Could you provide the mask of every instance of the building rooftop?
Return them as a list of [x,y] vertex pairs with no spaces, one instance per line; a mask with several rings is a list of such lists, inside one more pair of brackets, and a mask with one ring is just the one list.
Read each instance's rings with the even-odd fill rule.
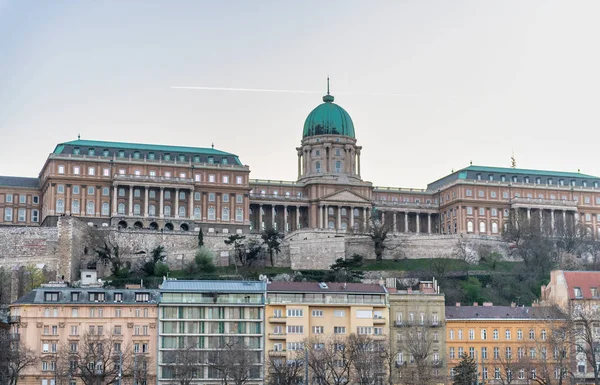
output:
[[[35,289],[26,294],[13,303],[13,305],[24,304],[44,304],[48,305],[57,304],[105,304],[109,303],[138,304],[143,303],[156,304],[160,293],[156,290],[141,289],[137,290],[119,289],[89,288],[68,288],[58,287],[48,287]],[[89,295],[99,293],[104,293],[104,300],[96,300]],[[143,296],[137,299],[135,294],[148,294],[148,297]],[[121,299],[117,298],[117,293],[121,293]],[[80,293],[76,296],[71,295],[73,293]]]
[[5,176],[0,176],[0,186],[5,187],[12,187],[35,188],[40,188],[40,182],[38,178],[21,177]]
[[272,282],[267,285],[267,292],[291,292],[314,293],[370,293],[383,294],[387,293],[387,289],[381,285],[375,284],[351,283],[328,283],[306,282]]
[[229,293],[264,293],[266,290],[266,283],[262,281],[238,281],[216,280],[167,280],[162,283],[160,290],[163,292],[206,292]]
[[563,319],[564,315],[556,307],[523,307],[501,306],[446,306],[445,312],[446,314],[446,320],[484,319]]
[[[599,300],[600,291],[598,290],[600,287],[600,271],[564,271],[564,275],[569,297],[571,299],[594,299]],[[581,292],[580,296],[575,294],[575,288],[579,288]],[[596,289],[595,296],[592,292],[592,288]]]

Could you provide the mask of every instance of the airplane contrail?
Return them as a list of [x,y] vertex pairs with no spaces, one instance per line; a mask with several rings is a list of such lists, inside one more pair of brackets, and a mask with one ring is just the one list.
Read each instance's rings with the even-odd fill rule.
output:
[[[312,94],[318,94],[320,95],[324,93],[323,91],[294,90],[274,89],[246,88],[237,88],[215,87],[193,86],[170,86],[171,89],[202,90],[217,91],[228,91],[251,92],[283,93]],[[336,92],[335,95],[349,95],[372,96],[422,96],[418,94],[396,93],[370,93],[348,92]]]

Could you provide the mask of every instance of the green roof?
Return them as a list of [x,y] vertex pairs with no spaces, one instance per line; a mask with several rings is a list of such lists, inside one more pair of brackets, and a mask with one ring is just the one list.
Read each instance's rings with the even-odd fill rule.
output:
[[338,105],[333,103],[334,97],[328,93],[323,98],[324,102],[311,111],[305,122],[303,132],[303,138],[306,137],[320,135],[341,135],[355,138],[354,126],[352,120],[347,112],[343,108]]
[[127,149],[134,150],[160,151],[167,152],[178,152],[185,153],[232,156],[237,157],[237,155],[212,148],[162,145],[119,142],[98,141],[90,140],[77,140],[58,144],[53,152],[56,154],[61,154],[65,145],[105,148]]
[[557,171],[537,170],[530,169],[510,168],[493,167],[481,166],[476,166],[472,165],[467,167],[460,170],[461,171],[489,172],[500,173],[514,174],[527,175],[539,175],[559,177],[574,178],[593,178],[598,179],[598,177],[577,172],[567,172]]

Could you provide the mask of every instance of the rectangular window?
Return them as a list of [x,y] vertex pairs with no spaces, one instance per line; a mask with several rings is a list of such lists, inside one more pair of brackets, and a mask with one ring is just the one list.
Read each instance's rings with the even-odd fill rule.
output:
[[59,293],[57,292],[45,292],[44,294],[44,298],[45,302],[58,302],[59,297]]
[[287,333],[290,334],[303,334],[304,332],[304,327],[301,325],[287,325]]
[[21,204],[25,204],[26,202],[26,195],[22,194],[20,194],[19,197],[19,203]]
[[344,327],[343,327],[338,326],[334,327],[334,334],[346,334],[346,328]]
[[345,317],[345,310],[334,310],[334,317]]
[[323,310],[312,310],[312,316],[315,317],[323,317]]
[[236,184],[243,184],[243,177],[241,176],[236,176]]
[[223,175],[222,178],[222,183],[227,184],[229,183],[229,176],[225,175]]
[[138,302],[148,302],[149,300],[149,293],[136,293],[135,297],[135,301]]
[[58,168],[57,173],[60,174],[64,174],[65,172],[65,166],[63,165],[59,165]]
[[322,326],[313,326],[313,331],[312,329],[313,334],[323,334],[324,332],[324,327]]
[[94,176],[95,174],[95,168],[93,167],[88,167],[88,175],[90,176]]
[[208,179],[210,180],[207,180],[211,183],[215,183],[216,178],[214,174],[210,174]]
[[25,222],[26,220],[26,209],[18,209],[18,221],[21,222]]
[[287,309],[287,317],[303,317],[303,309],[295,309],[291,308],[293,309]]

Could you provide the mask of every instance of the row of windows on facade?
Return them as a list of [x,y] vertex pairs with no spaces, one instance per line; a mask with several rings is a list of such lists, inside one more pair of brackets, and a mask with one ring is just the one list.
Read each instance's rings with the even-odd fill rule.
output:
[[[399,366],[400,365],[404,364],[406,361],[404,352],[401,351],[396,354],[396,362]],[[440,356],[439,352],[435,351],[432,354],[431,359],[432,363],[436,363],[440,361]],[[410,353],[408,355],[409,359],[408,362],[412,364],[413,363],[415,363],[415,359],[414,354]]]
[[[548,351],[546,347],[540,348],[539,357],[537,349],[533,347],[528,348],[524,347],[518,347],[516,350],[516,358],[520,360],[528,357],[532,359],[540,358],[544,360],[548,359]],[[509,360],[514,359],[513,354],[513,347],[505,347],[503,352],[501,353],[500,347],[493,347],[493,359],[498,360],[502,358]],[[465,352],[463,347],[458,347],[458,350],[454,347],[449,347],[449,359],[459,359],[463,356]],[[559,348],[554,348],[553,357],[554,359],[558,359],[562,355],[564,359],[566,356],[566,350],[561,352]],[[481,347],[481,359],[488,359],[488,347]],[[475,347],[469,347],[469,356],[474,357],[475,353]]]
[[[410,312],[407,319],[408,324],[415,324],[417,323],[421,325],[425,325],[428,317],[425,313],[421,312],[417,314],[416,313]],[[439,317],[438,313],[434,313],[430,314],[429,319],[432,325],[437,325],[439,322]],[[403,312],[396,312],[395,319],[396,324],[404,324]],[[417,321],[415,321],[416,316],[418,316]]]
[[[186,162],[189,160],[195,163],[204,163],[206,162],[201,162],[201,157],[198,155],[189,157],[184,154],[180,154],[162,153],[162,157],[154,152],[149,152],[144,158],[139,151],[127,152],[124,150],[120,150],[112,152],[108,149],[98,150],[98,156],[109,157],[115,156],[121,159],[125,159],[129,157],[133,159],[139,159],[156,160],[161,159],[165,161],[171,161],[176,160],[180,162]],[[206,163],[210,164],[220,163],[221,164],[228,164],[228,157],[221,157],[221,159],[216,161],[214,156],[208,156]],[[96,156],[97,152],[95,148],[87,148],[87,156]],[[80,147],[74,147],[72,151],[73,155],[82,155]]]
[[[56,204],[56,213],[61,214],[65,212],[65,205],[63,199],[57,199]],[[95,215],[95,203],[92,201],[88,201],[86,207],[86,215]],[[101,206],[101,216],[110,216],[110,206],[108,202],[104,202]],[[230,209],[225,207],[221,209],[221,219],[225,221],[230,220]],[[76,214],[80,213],[79,201],[73,200],[71,203],[71,213]],[[208,206],[208,220],[216,220],[216,208],[212,206]],[[127,215],[125,203],[119,203],[117,206],[117,215]],[[148,207],[148,216],[157,216],[157,207],[151,203]],[[193,216],[194,219],[202,219],[202,214],[201,207],[194,207]],[[236,221],[243,221],[243,214],[244,210],[241,208],[235,208]],[[163,206],[163,215],[167,217],[172,216],[172,209],[170,205]],[[140,204],[133,204],[133,215],[142,216]],[[187,210],[185,206],[180,206],[178,210],[178,217],[187,217]]]
[[[356,318],[365,319],[373,319],[371,318],[379,319],[383,319],[383,311],[363,310],[356,310],[355,314]],[[287,308],[286,311],[286,317],[297,318],[304,316],[304,309],[300,308]],[[273,309],[273,318],[283,318],[283,309]],[[312,309],[312,317],[323,317],[323,309]],[[347,311],[338,309],[339,310],[334,310],[334,317],[345,317]]]
[[[334,168],[335,173],[339,173],[342,172],[342,162],[340,161],[335,161]],[[317,173],[321,173],[322,171],[322,166],[320,161],[316,161],[315,164],[315,172]]]
[[[499,381],[499,383],[503,383],[501,380],[505,379],[506,383],[510,383],[516,379],[522,380],[529,379],[537,379],[537,372],[536,368],[523,368],[516,370],[515,368],[516,373],[514,375],[512,369],[506,369],[503,374],[500,368],[496,367],[494,369],[494,379]],[[566,378],[569,371],[563,368],[556,367],[554,370],[554,379]],[[481,372],[481,376],[485,380],[489,379],[489,367],[483,367]],[[451,378],[455,376],[456,372],[455,368],[451,368],[450,371]],[[545,381],[545,378],[541,378],[541,381]]]
[[[584,204],[591,204],[592,200],[590,196],[584,196],[583,200]],[[485,190],[478,190],[478,198],[486,198]],[[472,197],[474,192],[470,189],[466,189],[465,194],[468,197]],[[503,190],[502,195],[503,199],[509,199],[509,192]],[[490,198],[497,198],[497,191],[490,191]],[[549,200],[557,200],[557,195],[553,194],[549,194]],[[528,193],[524,196],[529,199],[533,199],[534,197],[532,193]],[[559,199],[563,201],[567,201],[567,195],[561,195]],[[600,195],[595,198],[595,203],[600,206]],[[576,203],[580,200],[578,195],[573,195],[573,199]],[[546,199],[546,195],[542,194],[538,194],[537,198],[542,199]],[[514,195],[515,198],[520,198],[521,194],[517,192]],[[453,194],[453,198],[455,198],[456,193],[454,190]],[[449,200],[449,193],[447,196],[447,200]]]
[[[335,156],[341,156],[342,152],[342,149],[340,148],[335,148]],[[321,156],[321,151],[319,149],[315,149],[313,153],[313,156]]]
[[[91,318],[104,318],[105,316],[109,317],[121,318],[123,315],[123,310],[120,308],[115,308],[112,317],[109,313],[109,310],[101,308],[90,307],[87,314]],[[44,317],[50,318],[55,317],[53,318],[59,317],[59,308],[44,308]],[[139,308],[134,309],[134,314],[136,318],[144,317],[145,318],[149,318],[149,309],[145,308],[141,309]],[[71,310],[71,317],[76,318],[80,317],[80,312],[78,307],[72,307]],[[81,314],[81,318],[86,315]]]
[[[133,336],[149,336],[149,325],[133,325]],[[43,325],[42,336],[58,336],[58,327],[55,325]],[[104,325],[89,325],[87,332],[90,335],[104,335],[105,333]],[[69,336],[78,336],[80,331],[79,325],[70,325],[69,330]],[[122,335],[123,329],[121,325],[115,325],[112,329],[112,335],[118,336]]]
[[[510,180],[513,182],[534,183],[530,180],[534,180],[536,185],[542,184],[545,180],[545,183],[549,185],[553,185],[555,180],[554,178],[549,178],[535,177],[535,179],[530,178],[529,176],[525,176],[521,179],[517,176],[512,176]],[[576,186],[576,180],[572,179],[571,178],[570,182],[563,179],[558,179],[558,186],[564,186],[568,184],[572,186]],[[500,175],[500,182],[506,182],[507,180],[506,175]],[[477,180],[483,180],[483,174],[479,173],[475,175]],[[595,188],[599,187],[599,181],[593,181],[591,185]],[[487,180],[494,181],[494,175],[489,173]],[[588,187],[588,181],[584,180],[580,184],[584,187]]]
[[[39,222],[39,210],[29,210],[20,207],[17,211],[17,222],[27,222],[27,213],[30,211],[30,216],[31,222],[35,223]],[[14,216],[14,208],[4,208],[4,222],[13,222]]]
[[[106,293],[102,292],[89,292],[87,298],[89,302],[105,302],[106,297]],[[45,291],[44,294],[44,302],[58,302],[60,299],[60,293],[52,291]],[[135,293],[135,302],[149,302],[150,298],[150,293],[141,292],[139,293]],[[79,301],[82,297],[81,298],[82,292],[70,292],[70,299],[72,302]],[[114,293],[114,302],[123,302],[123,293],[116,292],[118,293]]]
[[[475,329],[468,329],[468,340],[475,340],[476,336]],[[486,340],[488,335],[487,329],[480,329],[480,337],[482,340]],[[492,337],[494,340],[498,340],[500,336],[500,331],[497,329],[493,329],[492,333]],[[512,331],[509,329],[505,329],[504,338],[506,340],[511,340],[511,335]],[[530,340],[535,340],[535,329],[529,329],[528,335]],[[523,340],[523,330],[518,328],[517,333],[517,340]],[[449,333],[449,339],[454,341],[455,337],[455,330],[450,328]],[[463,330],[459,329],[456,336],[458,340],[463,340]],[[541,332],[541,340],[546,340],[547,336],[547,332],[544,328]]]
[[[72,175],[82,175],[81,168],[80,166],[73,166],[72,171]],[[88,167],[87,176],[96,176],[96,167]],[[216,174],[209,174],[206,181],[210,183],[216,183]],[[230,184],[230,175],[222,175],[221,182],[225,184]],[[109,167],[102,170],[102,176],[107,177],[111,176]],[[173,173],[169,171],[165,171],[162,176],[167,179],[173,178]],[[243,176],[235,176],[236,184],[243,184],[244,179]],[[65,166],[59,165],[57,169],[58,174],[65,174]],[[194,174],[194,181],[198,182],[202,182],[202,174]],[[158,177],[156,170],[150,170],[147,176],[154,177]],[[118,175],[127,175],[127,170],[122,168],[118,170]],[[188,174],[184,172],[179,172],[179,178],[186,179]],[[134,176],[142,176],[141,170],[134,170]]]
[[[282,326],[275,326],[273,329],[273,334],[277,335],[290,334],[304,334],[305,330],[303,325],[287,325],[286,327]],[[384,335],[384,327],[358,326],[355,332],[359,335],[374,335],[379,336]],[[333,333],[338,335],[342,334],[346,334],[346,326],[333,326]],[[325,326],[312,326],[312,334],[325,334]]]
[[[55,341],[42,341],[42,353],[58,353],[58,343]],[[133,346],[134,353],[145,353],[149,352],[149,342],[136,342]],[[77,353],[79,350],[79,343],[72,341],[69,344],[69,353]],[[120,342],[115,342],[113,346],[113,352],[120,352],[122,347]],[[53,368],[49,369],[45,369],[43,365],[42,370],[54,370]],[[121,333],[113,333],[116,335],[121,335]],[[121,326],[117,326],[114,328],[121,328]],[[97,333],[101,335],[103,333]]]
[[[5,197],[5,203],[13,203],[26,204],[27,202],[27,195],[25,194],[6,194]],[[39,196],[35,195],[33,196],[32,197],[32,203],[35,204],[39,204]]]
[[[150,199],[156,199],[159,189],[149,189],[148,194]],[[179,191],[178,199],[185,201],[190,193],[183,191]],[[117,192],[119,197],[127,197],[127,190],[124,188],[118,188]],[[142,190],[138,188],[133,188],[133,194],[134,198],[141,198]],[[110,187],[103,187],[101,191],[102,196],[110,196]],[[222,193],[222,202],[228,203],[230,199],[230,193]],[[57,185],[57,194],[65,194],[65,185]],[[72,195],[80,195],[80,187],[76,185],[72,187]],[[168,200],[172,198],[170,190],[165,190],[163,194],[163,199]],[[96,191],[95,187],[89,186],[87,189],[87,195],[93,196]],[[208,199],[210,203],[216,201],[216,193],[208,193]],[[243,203],[243,194],[236,194],[236,203],[240,204]],[[201,201],[201,192],[194,192],[194,201]]]
[[[387,201],[387,196],[383,195],[376,197],[376,200],[383,201]],[[390,199],[391,202],[399,202],[399,197],[393,196]],[[411,199],[407,197],[403,197],[405,198],[402,198],[402,202],[406,203],[410,203]],[[419,204],[421,203],[421,198],[414,198],[413,201],[414,203]],[[432,204],[432,200],[432,199],[425,199],[425,203],[428,204]],[[433,203],[436,204],[438,203],[438,199],[434,199]]]

